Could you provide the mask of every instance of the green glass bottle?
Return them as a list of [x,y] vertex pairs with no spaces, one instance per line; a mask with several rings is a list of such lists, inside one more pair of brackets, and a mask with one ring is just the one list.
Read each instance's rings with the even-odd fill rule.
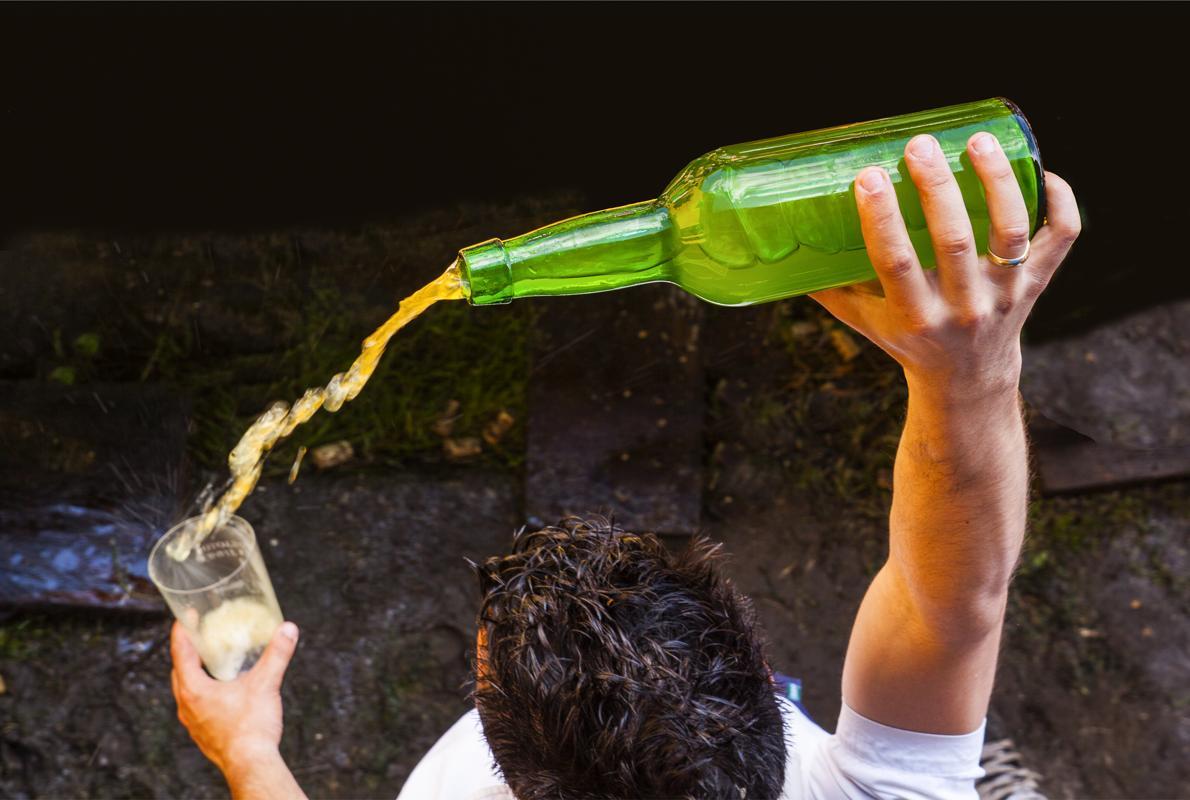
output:
[[516,298],[601,292],[649,282],[670,282],[711,303],[733,306],[755,304],[874,278],[862,237],[854,195],[854,178],[863,167],[880,164],[890,173],[909,232],[923,265],[933,267],[934,257],[919,200],[904,163],[904,147],[913,136],[928,132],[937,138],[957,178],[981,253],[987,249],[987,210],[983,191],[966,153],[967,140],[979,130],[995,134],[1007,154],[1025,198],[1034,231],[1044,222],[1043,172],[1036,142],[1024,114],[1008,99],[991,100],[721,148],[691,162],[657,199],[571,218],[507,240],[492,239],[461,250],[458,262],[467,299],[474,305],[504,303]]

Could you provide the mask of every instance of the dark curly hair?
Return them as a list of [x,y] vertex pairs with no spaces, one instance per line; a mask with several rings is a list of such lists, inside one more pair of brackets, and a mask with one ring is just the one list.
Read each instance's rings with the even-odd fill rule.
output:
[[783,723],[750,604],[717,572],[718,547],[701,540],[679,555],[670,554],[653,534],[630,534],[599,518],[565,520],[557,526],[515,535],[510,554],[474,566],[484,595],[478,621],[487,640],[477,659],[474,698],[487,740],[503,777],[518,800],[588,800],[612,798],[777,798],[782,789],[786,756]]

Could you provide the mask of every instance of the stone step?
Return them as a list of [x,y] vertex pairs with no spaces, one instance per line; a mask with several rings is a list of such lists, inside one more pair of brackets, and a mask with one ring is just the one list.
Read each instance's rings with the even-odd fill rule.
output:
[[1029,432],[1033,461],[1039,477],[1042,491],[1051,494],[1110,488],[1126,485],[1190,476],[1190,446],[1170,446],[1147,449],[1132,448],[1108,443],[1101,443],[1050,420],[1034,410],[1030,415]]
[[141,611],[164,609],[146,574],[146,559],[154,539],[185,510],[187,402],[165,387],[145,384],[93,384],[71,387],[32,381],[0,382],[0,608],[53,608],[78,606]]

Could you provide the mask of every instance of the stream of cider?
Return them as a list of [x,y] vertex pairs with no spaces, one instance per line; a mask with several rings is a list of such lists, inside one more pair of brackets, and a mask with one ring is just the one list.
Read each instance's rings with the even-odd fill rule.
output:
[[279,441],[289,436],[295,428],[307,421],[322,407],[332,414],[358,395],[372,375],[392,336],[437,301],[463,299],[464,293],[456,262],[439,277],[400,302],[398,309],[390,318],[363,341],[360,354],[348,370],[333,376],[324,388],[309,388],[291,405],[284,402],[276,402],[248,428],[229,455],[230,485],[218,500],[205,510],[199,523],[191,529],[190,535],[180,537],[167,547],[167,554],[179,561],[185,560],[191,552],[209,533],[225,524],[254,488],[261,474],[267,453]]

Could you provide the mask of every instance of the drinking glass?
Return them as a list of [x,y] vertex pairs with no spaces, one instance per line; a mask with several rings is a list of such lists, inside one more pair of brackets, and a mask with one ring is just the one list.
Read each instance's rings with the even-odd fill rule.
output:
[[223,526],[214,530],[182,560],[177,560],[166,551],[170,543],[189,533],[202,517],[186,519],[166,532],[156,544],[149,557],[148,572],[177,620],[181,622],[210,674],[218,680],[231,681],[255,663],[283,619],[251,525],[239,516],[232,516]]

